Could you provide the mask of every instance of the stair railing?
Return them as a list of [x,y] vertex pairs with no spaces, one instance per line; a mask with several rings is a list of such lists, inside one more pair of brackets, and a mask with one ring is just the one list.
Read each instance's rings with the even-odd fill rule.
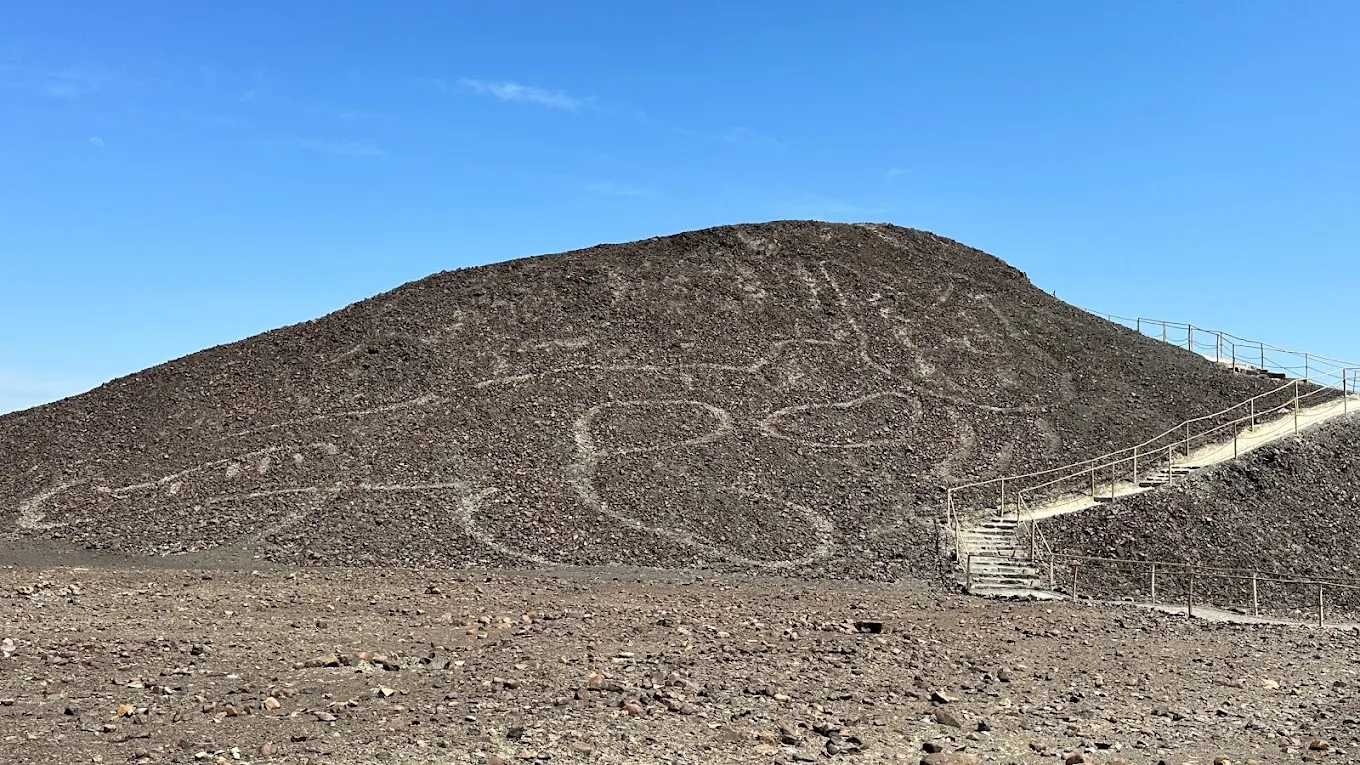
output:
[[1334,373],[1342,367],[1355,367],[1354,363],[1315,354],[1287,349],[1273,344],[1243,338],[1227,332],[1196,326],[1192,324],[1145,317],[1126,317],[1081,309],[1086,312],[1132,329],[1139,333],[1245,371],[1257,370],[1311,381],[1330,372]]
[[[1064,491],[1072,496],[1100,497],[1103,485],[1111,498],[1116,497],[1119,484],[1127,480],[1136,486],[1142,475],[1162,466],[1169,472],[1176,468],[1177,454],[1183,460],[1191,455],[1197,446],[1214,443],[1211,439],[1221,438],[1223,444],[1229,443],[1229,430],[1235,456],[1241,452],[1241,432],[1255,430],[1260,424],[1277,422],[1281,417],[1293,415],[1296,428],[1302,407],[1320,405],[1329,400],[1340,400],[1343,413],[1349,413],[1350,397],[1360,391],[1360,367],[1341,367],[1337,369],[1312,369],[1313,380],[1297,379],[1217,412],[1185,421],[1142,443],[1086,460],[1044,470],[983,480],[946,489],[945,515],[948,527],[957,530],[961,527],[961,519],[975,513],[962,510],[964,497],[984,500],[967,503],[973,507],[987,507],[1003,517],[1012,514],[1019,520],[1021,503],[1040,492],[1061,497]],[[1082,490],[1073,491],[1079,482]],[[994,498],[994,506],[987,498]]]
[[1029,503],[1034,496],[1060,500],[1063,496],[1116,499],[1121,485],[1138,488],[1146,475],[1160,469],[1171,479],[1176,470],[1196,466],[1192,459],[1199,450],[1210,448],[1231,448],[1233,458],[1265,442],[1263,435],[1253,439],[1249,435],[1268,425],[1278,426],[1292,419],[1292,434],[1298,433],[1305,408],[1339,402],[1343,414],[1348,412],[1351,403],[1345,391],[1353,387],[1353,379],[1360,369],[1346,369],[1341,375],[1343,381],[1336,388],[1311,385],[1302,380],[1294,380],[1281,387],[1213,414],[1188,420],[1158,436],[1134,447],[1111,454],[1054,478],[1012,489],[1020,507]]

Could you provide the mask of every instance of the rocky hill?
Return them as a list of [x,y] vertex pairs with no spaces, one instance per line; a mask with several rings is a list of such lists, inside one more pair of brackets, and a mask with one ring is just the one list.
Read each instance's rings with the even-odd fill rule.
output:
[[725,227],[436,274],[314,320],[204,351],[118,380],[78,397],[0,418],[0,524],[11,551],[46,542],[81,550],[266,559],[295,564],[518,567],[566,564],[715,568],[888,579],[938,568],[935,528],[944,484],[1061,464],[1143,440],[1182,420],[1263,392],[1272,381],[1232,374],[1193,354],[1148,339],[1054,299],[996,257],[929,233],[890,226],[781,222]]

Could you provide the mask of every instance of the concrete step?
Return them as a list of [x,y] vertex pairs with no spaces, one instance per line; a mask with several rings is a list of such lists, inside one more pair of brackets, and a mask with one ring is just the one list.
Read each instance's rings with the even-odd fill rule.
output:
[[1043,583],[1037,579],[1007,579],[985,580],[973,580],[967,592],[977,593],[989,589],[1038,589]]

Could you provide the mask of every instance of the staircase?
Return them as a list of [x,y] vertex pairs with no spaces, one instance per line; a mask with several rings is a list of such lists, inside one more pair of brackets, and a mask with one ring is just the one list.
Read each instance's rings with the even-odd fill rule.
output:
[[[1049,575],[1043,558],[1053,555],[1042,535],[1040,521],[1173,484],[1201,468],[1237,458],[1249,451],[1360,408],[1360,368],[1342,361],[1289,351],[1219,332],[1156,320],[1125,320],[1137,330],[1200,354],[1239,373],[1267,376],[1285,381],[1280,387],[1219,412],[1185,422],[1147,442],[1096,458],[1055,469],[973,483],[948,489],[946,515],[947,547],[953,551],[960,581],[971,594],[998,597],[1059,597],[1046,589]],[[1184,343],[1175,331],[1184,331]]]

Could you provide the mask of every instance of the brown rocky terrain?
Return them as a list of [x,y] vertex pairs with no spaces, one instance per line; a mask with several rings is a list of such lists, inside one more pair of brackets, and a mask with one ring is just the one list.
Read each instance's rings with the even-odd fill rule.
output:
[[534,574],[306,568],[254,571],[0,568],[0,761],[7,763],[288,763],[293,765],[521,763],[966,763],[1075,764],[1348,762],[1360,748],[1360,657],[1353,632],[1211,624],[1131,609],[1069,604],[1005,603],[934,593],[922,586],[678,574],[649,578],[580,570]]
[[11,557],[43,542],[83,551],[187,556],[204,564],[265,559],[286,564],[442,567],[465,566],[638,565],[885,579],[932,574],[940,566],[935,529],[943,485],[1065,463],[1143,440],[1190,416],[1221,408],[1269,388],[1271,380],[1241,376],[1063,304],[995,257],[935,235],[891,226],[783,222],[726,227],[437,274],[309,322],[211,349],[112,382],[86,394],[0,418],[0,532]]
[[[1044,532],[1057,551],[1107,558],[1177,562],[1236,569],[1253,569],[1289,577],[1329,579],[1360,586],[1360,558],[1356,551],[1356,539],[1360,537],[1360,416],[1351,415],[1256,449],[1239,459],[1201,470],[1174,485],[1045,522]],[[1199,584],[1204,597],[1235,606],[1250,602],[1250,582],[1206,579]],[[1316,601],[1314,587],[1278,585],[1265,594],[1276,607],[1288,603],[1305,607]],[[1336,587],[1326,594],[1327,603],[1360,615],[1360,591]],[[1146,583],[1124,577],[1124,584],[1147,590]],[[1168,594],[1181,588],[1168,579]],[[1112,586],[1117,577],[1105,577]]]

